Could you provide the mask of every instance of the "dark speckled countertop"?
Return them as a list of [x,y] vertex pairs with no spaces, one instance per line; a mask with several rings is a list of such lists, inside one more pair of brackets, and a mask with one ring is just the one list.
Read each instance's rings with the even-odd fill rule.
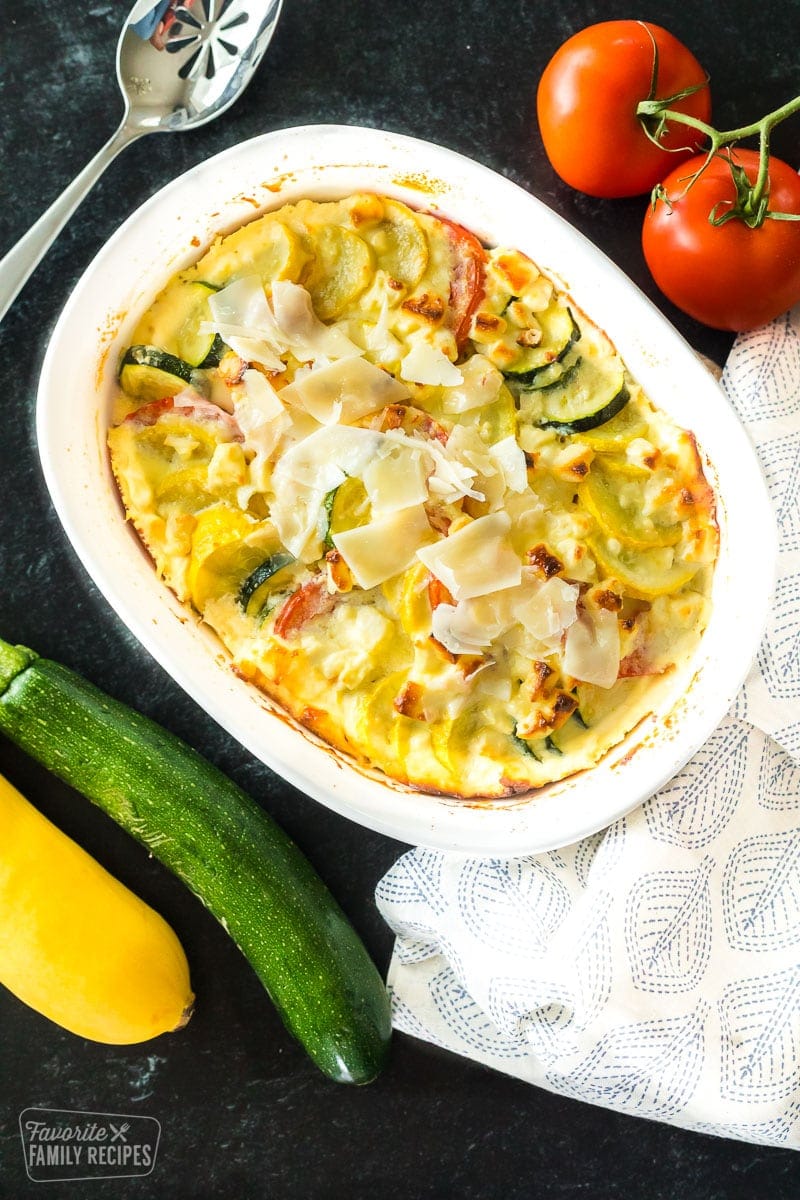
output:
[[[800,1163],[795,1155],[696,1135],[559,1098],[399,1035],[385,1076],[365,1090],[346,1090],[323,1079],[284,1031],[254,975],[219,926],[180,884],[99,812],[0,740],[0,771],[173,924],[186,946],[200,1003],[187,1031],[137,1047],[115,1048],[84,1042],[51,1025],[0,988],[0,1196],[201,1197],[360,1198],[382,1193],[412,1198],[618,1197],[633,1200],[775,1200],[800,1196]],[[58,240],[0,327],[5,377],[0,463],[0,634],[63,661],[181,735],[236,779],[281,822],[314,862],[384,969],[392,941],[373,904],[373,887],[404,847],[336,816],[273,776],[200,711],[126,631],[79,565],[53,512],[40,475],[34,432],[36,384],[49,334],[75,281],[123,218],[172,177],[212,154],[262,132],[303,123],[330,122],[382,127],[444,143],[509,176],[579,227],[661,306],[695,348],[721,362],[731,341],[679,315],[655,293],[642,259],[638,234],[643,201],[602,202],[574,194],[556,178],[543,154],[535,120],[535,85],[547,59],[569,34],[596,20],[633,15],[663,24],[690,45],[712,76],[717,124],[732,128],[767,111],[800,91],[797,58],[798,6],[790,0],[643,1],[635,12],[621,0],[507,0],[501,5],[458,0],[418,5],[358,0],[288,0],[267,58],[241,101],[220,120],[192,133],[143,139],[120,155]],[[64,5],[5,0],[0,61],[0,254],[10,247],[112,132],[122,112],[114,75],[115,45],[127,2]],[[142,1114],[159,1119],[163,1132],[155,1171],[144,1179],[34,1185],[25,1177],[17,1122],[27,1106]],[[798,119],[776,132],[774,151],[798,164]]]

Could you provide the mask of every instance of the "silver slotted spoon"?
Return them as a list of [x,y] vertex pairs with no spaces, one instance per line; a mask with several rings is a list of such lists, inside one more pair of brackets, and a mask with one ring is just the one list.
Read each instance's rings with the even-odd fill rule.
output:
[[207,123],[229,108],[248,84],[272,37],[283,0],[156,0],[137,0],[125,23],[117,46],[116,73],[125,101],[125,113],[118,130],[0,263],[0,320],[71,215],[112,160],[127,144],[148,133],[186,130]]

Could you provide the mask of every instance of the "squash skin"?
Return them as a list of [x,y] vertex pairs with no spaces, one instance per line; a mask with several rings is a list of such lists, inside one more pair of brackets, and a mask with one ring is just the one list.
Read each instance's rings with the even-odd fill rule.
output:
[[95,1041],[118,1045],[140,1043],[187,1024],[194,1000],[186,957],[175,933],[161,917],[34,808],[6,779],[0,778],[0,982],[30,1007],[74,1034]]
[[338,1083],[365,1084],[376,1078],[386,1064],[391,1036],[391,1014],[387,990],[363,943],[307,859],[277,824],[231,780],[177,737],[127,706],[111,698],[66,667],[0,640],[0,731],[65,782],[94,802],[178,876],[218,919],[248,959],[288,1028],[322,1072]]

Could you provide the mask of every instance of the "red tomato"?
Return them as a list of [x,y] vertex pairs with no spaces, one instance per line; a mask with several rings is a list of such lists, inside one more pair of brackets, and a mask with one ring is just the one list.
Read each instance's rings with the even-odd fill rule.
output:
[[459,348],[469,335],[472,317],[484,295],[484,283],[486,251],[476,236],[460,225],[446,218],[439,217],[440,222],[446,227],[454,254],[449,301],[451,323]]
[[[648,139],[636,114],[637,104],[649,97],[654,59],[653,38],[658,48],[657,98],[668,98],[691,86],[703,85],[708,77],[699,62],[683,44],[658,25],[631,20],[602,22],[582,30],[562,45],[546,67],[539,84],[537,96],[538,119],[545,150],[556,172],[571,186],[583,192],[603,198],[630,196],[648,192],[677,163],[701,147],[703,136],[685,126],[672,125],[661,140],[662,149]],[[670,106],[708,123],[710,119],[710,92],[707,86]]]
[[[687,177],[701,166],[705,156],[698,156],[670,173],[663,185],[672,207],[660,199],[645,215],[642,239],[645,258],[655,281],[663,293],[681,309],[707,326],[734,331],[748,330],[768,322],[800,300],[800,222],[767,218],[759,228],[751,229],[744,222],[734,218],[717,227],[709,223],[709,215],[716,206],[718,216],[735,201],[736,191],[727,158],[717,156],[686,192]],[[800,213],[800,176],[786,163],[772,156],[769,161],[769,210]],[[743,166],[751,183],[757,178],[759,156],[755,150],[735,150],[734,161]]]
[[215,422],[224,426],[230,433],[232,440],[242,441],[244,436],[235,418],[214,404],[187,390],[186,392],[146,403],[126,416],[124,421],[137,425],[152,426],[167,414],[175,414],[200,423]]
[[336,596],[328,592],[324,576],[320,575],[303,585],[288,597],[281,607],[276,617],[274,628],[276,635],[284,639],[288,639],[316,617],[331,612],[336,604]]
[[432,611],[441,604],[455,605],[455,601],[452,595],[445,585],[438,579],[432,575],[429,577],[427,589],[429,601]]

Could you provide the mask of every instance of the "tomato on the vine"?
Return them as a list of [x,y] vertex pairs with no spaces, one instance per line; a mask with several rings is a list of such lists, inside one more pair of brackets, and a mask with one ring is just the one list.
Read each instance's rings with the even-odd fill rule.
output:
[[[702,135],[684,126],[668,126],[658,145],[651,141],[636,115],[639,101],[677,97],[688,89],[697,89],[671,103],[669,107],[707,123],[710,118],[711,101],[706,73],[695,57],[679,40],[658,25],[632,20],[620,20],[598,23],[579,32],[562,45],[546,67],[539,84],[537,96],[538,119],[545,150],[556,172],[571,186],[590,195],[605,198],[631,196],[648,192],[674,165],[700,148]],[[653,96],[654,63],[657,69]]]
[[[759,227],[751,228],[736,216],[717,226],[711,223],[708,216],[720,217],[735,204],[737,192],[727,155],[717,155],[687,189],[688,178],[703,165],[706,156],[700,155],[674,170],[663,182],[663,196],[649,207],[643,224],[642,242],[645,258],[658,288],[678,307],[702,323],[725,330],[741,331],[765,324],[800,300],[800,222],[767,217]],[[769,157],[768,211],[800,214],[800,175],[781,159]],[[758,151],[736,148],[732,160],[743,168],[751,185],[756,182],[759,166]]]

